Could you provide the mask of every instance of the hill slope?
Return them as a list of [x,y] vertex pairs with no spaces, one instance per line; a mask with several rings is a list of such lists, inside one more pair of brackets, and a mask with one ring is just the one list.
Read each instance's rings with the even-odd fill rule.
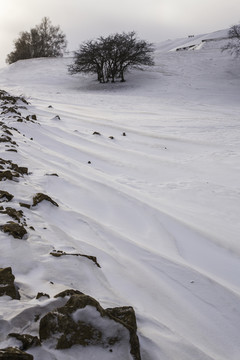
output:
[[[0,298],[2,312],[0,337],[1,348],[12,344],[5,334],[20,331],[37,335],[36,326],[30,321],[32,312],[53,307],[55,294],[70,287],[95,297],[104,307],[131,305],[136,310],[142,360],[213,360],[237,359],[239,355],[240,331],[240,277],[239,212],[240,206],[239,167],[239,113],[240,63],[225,53],[221,53],[221,47],[225,40],[218,40],[224,34],[220,32],[188,39],[173,40],[156,45],[156,65],[147,71],[130,73],[125,84],[97,84],[94,77],[78,75],[71,77],[67,72],[67,65],[72,59],[40,59],[20,61],[0,71],[0,87],[16,95],[23,94],[31,104],[21,114],[36,114],[38,124],[30,121],[17,122],[15,117],[2,114],[2,121],[17,130],[12,130],[18,146],[17,152],[6,152],[7,148],[1,145],[1,158],[26,166],[31,173],[17,182],[7,181],[1,182],[1,189],[14,195],[11,205],[17,210],[21,201],[31,203],[33,195],[38,192],[46,193],[59,204],[58,208],[46,203],[24,210],[28,224],[36,230],[29,231],[27,241],[16,240],[0,231],[1,267],[11,266],[21,295],[21,301]],[[34,354],[34,359],[95,359],[96,353],[93,347],[89,353],[79,352],[78,347],[60,352],[46,345],[40,348],[32,348],[28,352]],[[48,254],[54,250],[96,256],[101,268],[97,268],[89,259],[70,256],[55,258]],[[100,353],[98,359],[122,359],[120,354]],[[173,51],[190,43],[196,45],[195,50]],[[39,300],[34,298],[38,292],[48,293],[51,298]],[[217,40],[202,43],[202,39],[215,37]],[[1,224],[9,218],[3,215]]]

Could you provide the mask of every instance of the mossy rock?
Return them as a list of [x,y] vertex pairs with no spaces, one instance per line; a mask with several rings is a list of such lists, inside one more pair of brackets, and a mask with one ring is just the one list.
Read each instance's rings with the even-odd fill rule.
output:
[[32,347],[41,346],[41,343],[38,337],[27,334],[26,334],[11,333],[7,335],[10,337],[16,338],[17,340],[22,342],[22,346],[20,346],[20,350],[24,350],[24,351]]
[[42,193],[37,193],[33,198],[33,206],[37,206],[36,205],[43,201],[47,201],[53,204],[53,205],[58,207],[59,205],[47,195]]
[[0,268],[0,296],[4,296],[5,295],[9,296],[13,299],[15,299],[19,300],[20,298],[19,292],[18,291],[14,283],[15,277],[12,273],[12,271],[11,267],[6,267],[8,268]]
[[140,360],[141,358],[140,353],[140,349],[139,340],[137,334],[137,326],[135,312],[132,306],[126,306],[124,307],[109,308],[105,310],[108,314],[124,323],[125,325],[128,329],[130,334],[130,338],[131,350],[130,352],[135,360]]
[[33,360],[34,358],[32,355],[22,351],[20,349],[11,347],[7,347],[9,348],[1,349],[0,350],[0,360]]
[[77,310],[85,308],[88,305],[97,310],[101,316],[104,316],[104,311],[96,300],[86,295],[73,295],[68,301],[64,307],[54,310],[43,317],[40,321],[40,325],[39,332],[41,341],[46,340],[54,336],[57,340],[56,349],[64,349],[69,348],[74,345],[80,345],[84,346],[101,344],[102,334],[101,330],[89,323],[84,321],[74,321],[74,314]]
[[[113,346],[118,343],[124,344],[130,352],[134,360],[141,360],[138,338],[136,332],[136,320],[134,311],[132,307],[117,308],[104,310],[97,300],[87,295],[82,294],[73,295],[63,307],[54,310],[45,315],[40,321],[39,333],[41,341],[52,340],[56,342],[55,349],[64,349],[69,348],[74,345],[80,345],[84,346],[93,345],[99,345],[108,350]],[[66,290],[66,295],[70,294]]]
[[19,239],[23,239],[23,238],[27,233],[27,232],[23,225],[13,222],[9,222],[5,224],[0,226],[0,230],[13,236],[14,238]]

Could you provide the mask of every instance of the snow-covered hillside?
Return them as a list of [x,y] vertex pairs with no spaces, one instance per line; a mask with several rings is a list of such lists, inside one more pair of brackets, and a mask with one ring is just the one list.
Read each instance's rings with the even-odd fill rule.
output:
[[[23,210],[29,229],[24,241],[0,232],[1,269],[11,266],[22,299],[13,300],[6,296],[0,297],[0,348],[18,344],[15,339],[7,337],[8,333],[27,333],[38,336],[37,322],[32,321],[32,314],[45,313],[61,305],[53,296],[66,289],[76,289],[97,299],[104,308],[129,305],[135,308],[142,360],[238,360],[240,351],[240,185],[239,101],[240,79],[240,61],[221,51],[226,30],[191,38],[170,40],[156,45],[155,66],[143,72],[135,70],[128,74],[126,84],[97,84],[94,76],[68,75],[67,66],[73,59],[37,59],[20,61],[0,70],[0,88],[14,95],[23,96],[31,104],[21,111],[23,117],[33,113],[38,120],[18,122],[10,113],[1,115],[0,121],[12,128],[13,139],[18,146],[9,144],[16,151],[8,151],[4,143],[0,143],[0,157],[28,168],[30,174],[19,178],[17,182],[8,180],[0,182],[0,189],[15,195],[10,202],[0,204]],[[122,348],[112,353],[93,347],[89,349],[76,346],[67,350],[54,350],[49,343],[27,350],[37,360],[128,359]],[[19,207],[20,202],[30,204],[35,193],[45,193],[58,203],[57,207],[45,201],[30,209]],[[53,250],[96,256],[101,268],[85,257],[71,256],[56,257],[49,255]],[[10,219],[7,214],[1,214],[0,226]],[[47,293],[50,297],[35,298],[38,292]],[[175,51],[193,45],[191,50]]]

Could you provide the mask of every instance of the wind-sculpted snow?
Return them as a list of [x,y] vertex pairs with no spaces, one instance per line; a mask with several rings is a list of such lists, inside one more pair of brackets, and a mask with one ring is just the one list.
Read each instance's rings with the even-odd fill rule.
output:
[[[155,67],[143,72],[133,72],[125,84],[97,84],[94,77],[69,76],[65,67],[72,59],[41,59],[22,61],[1,70],[0,87],[18,96],[23,96],[31,103],[23,112],[24,118],[35,113],[37,121],[18,122],[2,113],[4,123],[16,129],[13,138],[17,152],[6,152],[1,143],[0,157],[4,159],[28,168],[28,173],[14,181],[7,180],[0,182],[1,189],[14,197],[2,204],[19,210],[19,202],[30,207],[22,207],[26,221],[27,237],[24,242],[0,231],[1,268],[11,267],[22,300],[0,297],[1,309],[0,332],[1,348],[17,345],[16,339],[7,337],[7,333],[27,333],[37,337],[38,318],[64,305],[64,300],[53,298],[56,294],[67,289],[74,289],[94,297],[104,307],[132,306],[136,313],[142,360],[237,360],[239,356],[240,332],[240,254],[239,235],[240,231],[239,142],[239,61],[220,51],[222,39],[205,43],[198,50],[174,51],[166,52],[188,43],[189,38],[157,44]],[[64,350],[56,350],[47,344],[27,350],[37,360],[107,359],[121,359],[122,347],[117,355],[98,348],[87,349],[77,346]],[[33,196],[40,193],[47,194],[58,206],[46,201],[33,205]],[[190,40],[198,46],[204,37],[200,36]],[[8,220],[7,214],[1,214],[1,226]],[[220,32],[204,38],[222,37],[224,33]],[[100,268],[89,258],[81,254],[96,258]],[[45,295],[36,300],[37,293],[49,294],[50,299]],[[51,254],[68,254],[74,256],[51,256]]]

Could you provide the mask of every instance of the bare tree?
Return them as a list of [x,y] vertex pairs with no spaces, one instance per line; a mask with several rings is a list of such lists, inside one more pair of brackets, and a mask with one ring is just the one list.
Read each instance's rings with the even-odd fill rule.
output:
[[121,82],[125,81],[124,75],[128,69],[133,68],[143,69],[143,66],[150,66],[154,65],[152,57],[152,53],[154,50],[152,44],[146,42],[146,41],[137,39],[135,32],[128,33],[116,34],[105,37],[100,37],[95,41],[91,40],[86,42],[81,45],[79,50],[74,53],[74,63],[69,66],[69,72],[73,74],[81,72],[88,73],[96,73],[99,82],[115,82],[116,78],[120,78]]
[[67,44],[66,37],[61,30],[59,26],[53,26],[49,18],[44,17],[41,23],[34,28],[29,31],[31,32],[24,32],[20,33],[20,37],[14,41],[15,50],[8,55],[7,56],[6,62],[10,64],[18,60],[31,58],[46,57],[55,57],[62,56],[66,48]]
[[222,51],[229,51],[231,54],[236,56],[236,57],[240,56],[240,24],[236,25],[234,25],[229,29],[228,34],[229,39],[230,39],[226,45],[222,47]]

